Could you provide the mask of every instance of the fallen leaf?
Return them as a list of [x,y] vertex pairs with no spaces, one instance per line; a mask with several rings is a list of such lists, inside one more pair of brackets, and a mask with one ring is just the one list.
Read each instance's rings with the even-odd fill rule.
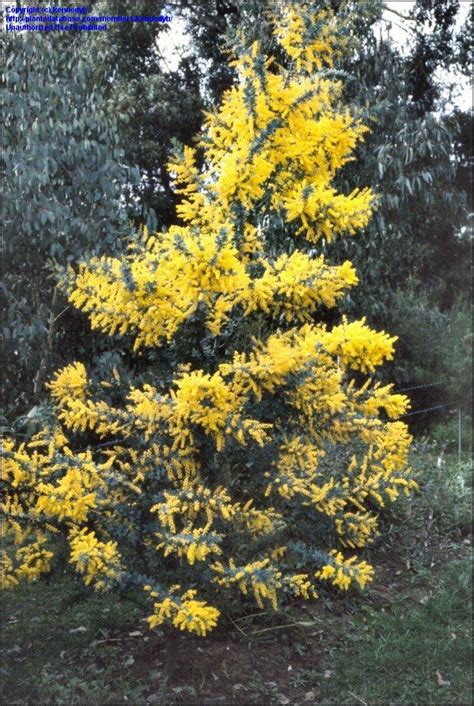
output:
[[438,670],[436,671],[437,681],[439,686],[448,686],[450,685],[450,681],[448,681],[444,680],[444,679],[439,671]]
[[129,635],[131,637],[136,637],[141,636],[144,634],[140,631],[132,631],[134,632],[130,632]]
[[242,689],[246,691],[248,690],[247,687],[242,684],[238,683],[235,683],[232,688],[237,691],[238,690]]
[[328,679],[329,678],[332,676],[333,672],[334,671],[329,670],[325,670],[324,674],[324,678]]
[[131,655],[129,655],[126,659],[123,665],[127,667],[133,665],[135,661],[134,657]]
[[277,701],[280,705],[281,704],[285,705],[290,703],[290,699],[283,694],[279,693],[277,697]]
[[304,694],[304,701],[306,701],[306,702],[315,700],[316,696],[316,694],[314,690],[310,690]]
[[151,694],[146,698],[147,703],[154,703],[158,702],[159,698],[160,697],[156,694]]
[[88,629],[84,626],[79,626],[79,627],[72,629],[69,630],[70,635],[71,634],[76,633],[80,633],[88,631],[86,630]]

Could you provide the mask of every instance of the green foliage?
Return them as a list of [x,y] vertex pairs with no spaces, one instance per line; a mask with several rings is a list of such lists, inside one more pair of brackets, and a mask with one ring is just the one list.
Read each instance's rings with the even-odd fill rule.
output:
[[[347,305],[348,311],[355,312],[363,306],[373,321],[390,328],[393,292],[411,277],[416,278],[443,310],[449,308],[457,297],[469,286],[469,243],[459,235],[467,222],[466,196],[469,190],[459,181],[459,172],[462,167],[459,124],[460,116],[454,116],[441,91],[437,71],[442,68],[456,68],[458,62],[454,41],[447,41],[460,4],[447,0],[432,12],[420,1],[411,22],[406,22],[414,35],[402,54],[389,40],[374,32],[374,15],[366,17],[367,32],[358,34],[359,44],[355,53],[342,65],[352,78],[346,84],[347,97],[360,105],[372,131],[358,153],[360,161],[346,169],[347,183],[364,183],[368,173],[379,198],[377,211],[363,238],[335,244],[333,248],[341,258],[350,257],[361,274],[362,285]],[[444,4],[450,7],[443,12]]]
[[442,383],[431,388],[424,388],[412,391],[413,410],[425,408],[439,404],[449,404],[462,408],[465,414],[470,415],[472,407],[472,389],[468,382],[472,377],[472,330],[469,304],[463,299],[459,299],[449,311],[442,311],[425,289],[409,281],[405,283],[404,288],[396,290],[391,301],[392,330],[399,338],[397,363],[392,366],[392,372],[401,387],[414,380],[419,384]]
[[[116,23],[103,33],[97,33],[89,40],[96,51],[104,52],[98,69],[109,74],[109,82],[104,86],[110,111],[119,117],[125,163],[136,167],[140,179],[128,186],[128,203],[130,215],[139,223],[147,222],[150,231],[174,221],[176,199],[166,167],[172,153],[174,139],[188,145],[202,126],[204,100],[200,86],[204,70],[194,55],[182,58],[176,70],[170,70],[159,44],[162,35],[169,31],[171,24],[141,23]],[[134,0],[133,13],[139,15],[157,15],[156,0]],[[114,0],[114,13],[127,15],[131,13],[129,0]],[[95,0],[91,4],[95,13],[107,14],[111,8],[108,0]],[[212,12],[206,4],[199,9],[205,17]],[[178,17],[179,8],[173,6],[173,18]]]
[[[82,257],[88,252],[117,251],[126,222],[121,194],[124,184],[133,177],[124,166],[117,121],[106,104],[87,42],[53,33],[3,33],[1,41],[6,60],[4,67],[4,120],[2,132],[3,221],[2,225],[4,278],[1,291],[3,317],[4,373],[2,397],[7,408],[25,409],[26,405],[41,395],[43,381],[53,365],[66,360],[69,344],[79,345],[84,330],[83,320],[71,313],[56,285],[54,270]],[[61,326],[62,335],[56,335]]]
[[419,550],[416,546],[416,538],[422,537],[431,542],[440,537],[449,537],[458,541],[462,540],[469,535],[471,522],[471,505],[473,485],[470,463],[471,448],[466,448],[460,463],[458,459],[456,434],[449,422],[434,429],[436,433],[418,440],[414,445],[410,459],[419,480],[419,488],[415,513],[402,501],[395,510],[394,521],[398,535],[404,534],[408,553],[416,554]]

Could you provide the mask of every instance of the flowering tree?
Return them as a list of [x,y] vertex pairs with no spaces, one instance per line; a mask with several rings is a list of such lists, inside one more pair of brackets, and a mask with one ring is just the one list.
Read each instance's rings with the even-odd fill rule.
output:
[[[54,405],[50,423],[29,442],[17,447],[8,439],[3,451],[7,548],[3,563],[6,587],[53,570],[63,557],[95,589],[144,589],[151,601],[150,627],[166,622],[202,635],[214,627],[227,592],[242,593],[261,607],[267,600],[275,609],[286,596],[317,597],[318,582],[329,582],[344,590],[354,582],[362,588],[373,576],[373,568],[356,554],[377,534],[377,509],[415,486],[406,464],[410,438],[405,425],[396,419],[406,410],[407,399],[372,381],[371,373],[393,354],[393,337],[369,329],[364,321],[343,321],[332,328],[319,322],[321,307],[334,307],[358,281],[350,261],[334,267],[314,252],[319,239],[353,234],[368,223],[373,197],[369,189],[340,194],[333,185],[334,175],[350,158],[365,129],[339,102],[341,85],[326,71],[342,48],[332,17],[289,8],[275,23],[275,38],[288,56],[287,69],[265,59],[257,45],[237,48],[238,83],[226,93],[218,111],[210,116],[198,148],[185,148],[170,167],[182,199],[177,211],[182,224],[132,241],[127,256],[96,258],[82,265],[72,279],[70,302],[89,315],[93,328],[134,341],[132,350],[146,362],[159,360],[143,384],[127,383],[116,368],[106,380],[77,361],[57,373],[50,385]],[[203,167],[196,166],[200,149]]]

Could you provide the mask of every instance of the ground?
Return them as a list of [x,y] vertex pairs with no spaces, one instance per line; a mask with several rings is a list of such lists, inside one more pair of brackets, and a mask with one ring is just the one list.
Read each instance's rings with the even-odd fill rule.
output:
[[393,515],[385,517],[383,537],[368,555],[378,571],[370,589],[361,593],[339,594],[326,592],[314,604],[294,604],[278,616],[268,613],[244,614],[232,620],[226,615],[220,628],[205,639],[168,632],[160,634],[150,632],[136,604],[99,595],[90,600],[71,579],[22,587],[5,595],[3,602],[3,704],[15,705],[62,704],[332,704],[471,704],[471,551],[468,467],[447,455],[440,460],[437,446],[425,440],[416,445],[414,460],[421,486],[414,504],[400,503]]

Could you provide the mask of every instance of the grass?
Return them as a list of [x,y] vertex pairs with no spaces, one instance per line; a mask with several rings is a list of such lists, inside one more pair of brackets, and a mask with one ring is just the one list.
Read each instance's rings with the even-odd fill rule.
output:
[[[471,655],[469,563],[464,560],[456,560],[448,564],[445,571],[434,581],[424,583],[425,594],[412,605],[413,597],[409,584],[389,609],[376,609],[367,605],[349,620],[343,639],[326,657],[313,679],[308,680],[308,686],[315,692],[318,703],[359,704],[468,704],[471,699],[471,685],[468,679]],[[420,587],[416,574],[412,580],[414,585]]]
[[371,589],[359,595],[339,596],[327,592],[314,604],[294,605],[281,616],[257,615],[242,616],[204,640],[190,636],[150,633],[136,604],[101,595],[86,599],[80,584],[66,577],[48,586],[44,584],[22,586],[5,595],[3,602],[3,700],[3,705],[84,704],[368,704],[471,704],[470,660],[471,650],[470,478],[468,464],[459,464],[449,453],[440,458],[440,446],[424,440],[416,444],[413,459],[421,489],[413,503],[401,502],[392,516],[384,518],[384,540],[370,552],[378,573]]

